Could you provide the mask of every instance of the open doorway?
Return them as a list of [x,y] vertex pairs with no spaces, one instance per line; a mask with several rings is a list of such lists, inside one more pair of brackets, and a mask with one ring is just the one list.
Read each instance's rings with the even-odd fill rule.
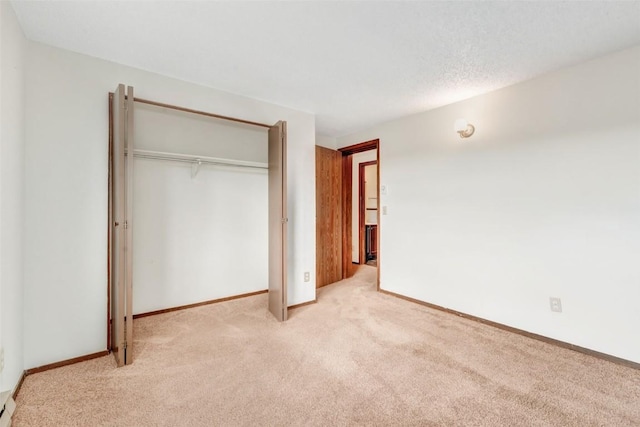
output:
[[[318,288],[353,276],[359,268],[370,261],[368,268],[376,268],[376,287],[379,291],[380,265],[380,223],[379,182],[380,168],[378,140],[373,140],[335,150],[316,146],[316,282]],[[370,176],[369,181],[373,187],[369,189],[369,196],[365,196],[366,182],[364,191],[360,191],[360,165],[367,163],[376,167],[368,172],[375,174],[375,180]],[[366,180],[366,168],[363,172]]]
[[373,266],[377,266],[378,217],[377,212],[378,208],[377,197],[377,160],[360,163],[358,169],[358,193],[357,197],[358,203],[358,222],[357,245],[359,252],[358,263]]

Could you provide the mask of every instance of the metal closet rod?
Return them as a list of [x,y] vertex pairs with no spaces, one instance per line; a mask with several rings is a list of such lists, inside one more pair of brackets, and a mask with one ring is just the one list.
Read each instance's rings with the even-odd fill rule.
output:
[[[268,165],[265,163],[244,161],[218,158],[200,156],[183,154],[162,152],[134,149],[133,156],[139,158],[182,162],[194,164],[208,164],[225,166],[244,167],[258,169],[268,169]],[[127,150],[124,155],[128,155]]]
[[220,119],[241,123],[267,128],[271,128],[273,126],[267,124],[256,122],[246,120],[227,116],[220,115],[192,109],[154,101],[144,99],[135,97],[132,99],[136,102],[171,109],[205,116]]

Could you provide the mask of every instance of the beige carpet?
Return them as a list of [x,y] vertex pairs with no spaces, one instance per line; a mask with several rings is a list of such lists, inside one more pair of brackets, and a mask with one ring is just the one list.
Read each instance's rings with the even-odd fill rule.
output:
[[266,310],[267,296],[263,295],[135,320],[136,352],[134,365],[116,370],[110,356],[26,377],[18,399],[14,426],[190,426],[375,425],[576,426],[640,426],[640,372],[486,326],[375,292],[375,268],[362,266],[354,278],[323,288],[318,295],[318,303],[293,310],[289,321],[279,325]]

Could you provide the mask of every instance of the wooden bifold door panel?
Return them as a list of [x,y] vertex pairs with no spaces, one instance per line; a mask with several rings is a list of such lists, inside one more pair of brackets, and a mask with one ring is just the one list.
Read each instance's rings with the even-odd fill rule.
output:
[[288,226],[287,207],[287,193],[286,122],[280,121],[273,126],[269,128],[268,141],[268,166],[269,206],[269,288],[268,301],[269,311],[280,321],[286,321],[288,316],[287,309],[287,230]]
[[125,86],[120,84],[114,92],[112,102],[112,130],[110,173],[110,207],[110,250],[110,298],[111,350],[119,367],[132,363],[133,343],[132,312],[132,215],[132,185],[133,163],[132,156],[127,157],[126,152],[133,152],[133,88],[129,86],[125,97]]

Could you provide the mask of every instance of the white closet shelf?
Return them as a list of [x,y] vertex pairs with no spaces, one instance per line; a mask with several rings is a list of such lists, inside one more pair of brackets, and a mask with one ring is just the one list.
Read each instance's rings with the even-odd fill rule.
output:
[[[173,161],[189,163],[196,165],[207,164],[253,168],[258,169],[268,169],[268,164],[265,163],[228,159],[194,155],[144,150],[134,149],[133,153],[134,157],[157,160]],[[129,155],[126,151],[124,155]]]

